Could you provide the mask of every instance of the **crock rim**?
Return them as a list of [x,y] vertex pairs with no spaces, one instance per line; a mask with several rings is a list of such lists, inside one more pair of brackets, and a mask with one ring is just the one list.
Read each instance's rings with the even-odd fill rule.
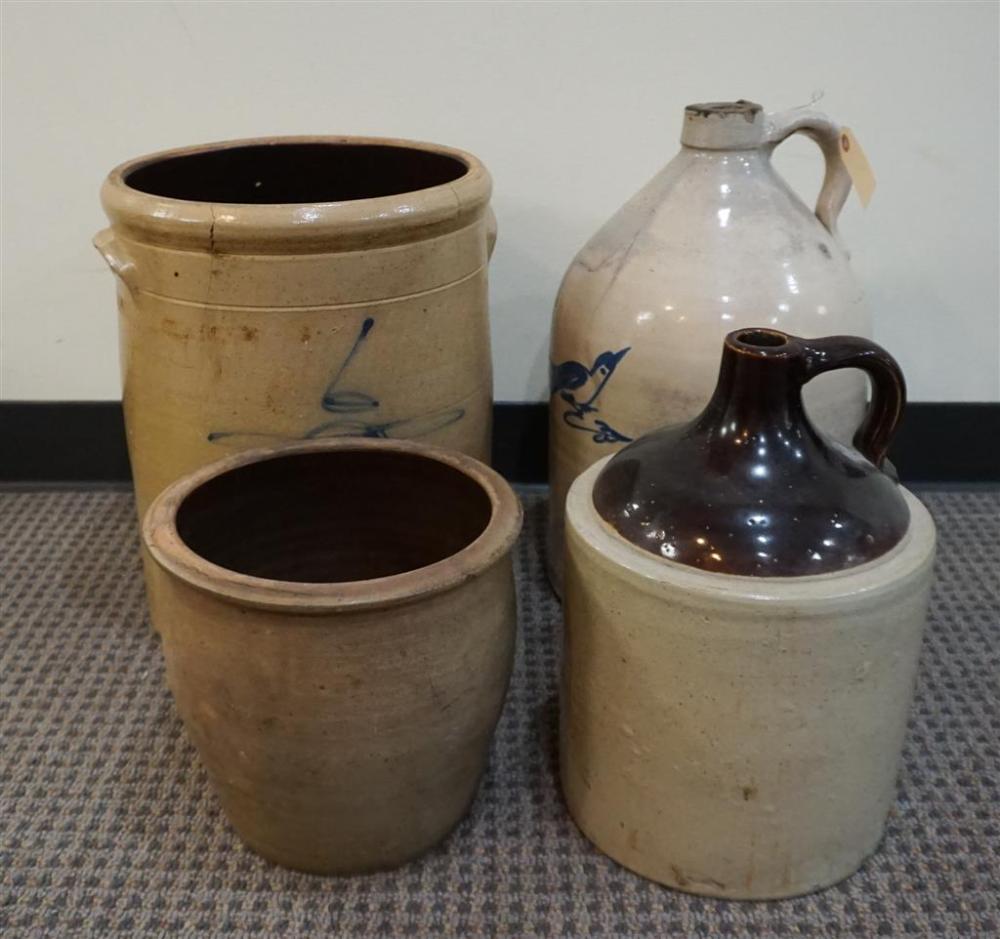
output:
[[[487,207],[493,184],[484,164],[470,152],[449,146],[401,138],[345,135],[294,135],[234,139],[152,152],[123,162],[110,171],[101,188],[101,203],[110,222],[119,233],[141,242],[219,253],[289,253],[298,250],[319,252],[332,247],[361,247],[395,243],[424,228],[439,234],[464,227]],[[129,185],[126,178],[138,169],[160,161],[209,152],[247,147],[292,145],[323,144],[334,146],[377,146],[424,151],[457,160],[467,168],[465,173],[453,180],[425,188],[389,195],[338,201],[291,203],[241,203],[188,200],[145,192]]]
[[[246,450],[208,464],[168,485],[153,501],[142,520],[142,539],[157,566],[188,586],[224,601],[252,608],[318,615],[388,608],[421,600],[451,590],[480,575],[510,552],[524,522],[521,503],[511,487],[497,472],[469,455],[416,441],[342,437]],[[490,500],[491,512],[486,526],[475,539],[455,553],[439,561],[400,573],[372,579],[338,582],[298,582],[261,578],[224,568],[204,558],[181,538],[176,523],[178,510],[188,496],[207,482],[247,465],[302,454],[321,452],[352,452],[371,451],[403,453],[443,463],[474,481]]]

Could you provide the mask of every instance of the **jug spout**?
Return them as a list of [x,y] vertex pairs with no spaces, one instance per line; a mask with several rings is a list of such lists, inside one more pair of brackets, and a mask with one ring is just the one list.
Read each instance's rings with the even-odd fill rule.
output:
[[112,228],[106,228],[99,232],[95,236],[92,243],[107,263],[111,270],[130,292],[134,289],[136,282],[136,267],[134,262],[125,252],[120,242]]
[[698,149],[723,150],[741,150],[759,147],[765,139],[765,116],[760,104],[741,99],[736,101],[692,104],[685,108],[681,139],[682,146]]

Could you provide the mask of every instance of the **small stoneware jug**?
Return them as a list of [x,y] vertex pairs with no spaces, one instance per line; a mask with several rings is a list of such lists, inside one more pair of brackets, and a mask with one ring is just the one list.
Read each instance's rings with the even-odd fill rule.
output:
[[[728,331],[758,322],[802,335],[871,335],[871,321],[836,230],[837,218],[852,185],[839,153],[840,125],[810,108],[767,115],[751,101],[690,105],[684,113],[680,153],[587,242],[567,271],[555,305],[551,349],[550,459],[551,507],[548,564],[554,587],[561,593],[563,506],[570,483],[585,468],[660,424],[694,418],[711,392],[719,346]],[[847,443],[866,405],[864,378],[845,370],[819,379],[806,391],[806,409],[821,428]],[[773,169],[770,155],[781,142],[797,132],[817,141],[826,160],[826,175],[814,211],[808,208]]]
[[354,137],[282,137],[234,141],[156,153],[112,169],[100,193],[110,225],[94,242],[117,276],[124,414],[139,513],[168,482],[235,451],[291,441],[348,435],[419,439],[489,461],[492,389],[487,297],[487,262],[496,234],[489,204],[491,180],[483,164],[471,154],[441,146],[402,140]]
[[477,791],[510,677],[516,626],[515,590],[510,552],[521,525],[521,507],[511,488],[492,470],[468,456],[413,442],[337,439],[244,452],[202,468],[165,488],[144,516],[143,539],[153,559],[151,605],[160,625],[169,684],[181,716],[232,825],[252,849],[278,864],[322,874],[350,874],[397,866],[444,839],[466,812]]
[[[798,339],[777,330],[737,330],[726,338],[716,392],[697,419],[653,432],[585,471],[574,483],[567,502],[566,637],[561,719],[561,780],[570,810],[579,827],[602,851],[641,875],[682,890],[723,897],[763,899],[802,894],[834,883],[851,874],[877,847],[894,794],[930,589],[936,530],[927,510],[886,471],[885,454],[904,405],[904,383],[895,362],[881,348],[861,338]],[[802,409],[801,388],[817,374],[852,366],[867,371],[874,387],[870,408],[850,449],[819,433]]]

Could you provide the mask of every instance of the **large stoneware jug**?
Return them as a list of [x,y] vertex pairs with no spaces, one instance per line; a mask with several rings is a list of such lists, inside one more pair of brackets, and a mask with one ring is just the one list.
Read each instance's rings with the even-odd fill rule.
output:
[[[549,563],[554,585],[561,592],[564,502],[570,483],[588,466],[660,424],[691,419],[712,392],[719,346],[728,331],[757,323],[807,336],[838,334],[871,337],[870,319],[836,231],[837,217],[851,188],[850,178],[840,156],[840,127],[824,115],[807,108],[766,115],[756,103],[738,101],[690,106],[685,110],[680,152],[590,240],[567,270],[555,308],[551,350],[550,479],[552,489]],[[806,407],[819,426],[846,442],[861,418],[865,402],[865,379],[855,371],[824,376],[807,390]],[[805,133],[818,143],[826,159],[826,173],[815,211],[809,209],[773,169],[771,155],[777,145],[794,133]]]
[[492,387],[487,302],[487,260],[496,233],[488,203],[492,183],[484,166],[472,155],[444,147],[397,140],[339,137],[252,139],[172,151],[133,160],[111,171],[101,197],[112,226],[94,240],[118,278],[124,409],[139,512],[171,481],[236,450],[334,436],[411,438],[452,448],[484,461],[489,460]]

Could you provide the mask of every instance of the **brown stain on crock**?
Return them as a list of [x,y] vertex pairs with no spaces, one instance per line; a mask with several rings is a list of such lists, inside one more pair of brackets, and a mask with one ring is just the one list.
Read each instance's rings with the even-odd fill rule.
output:
[[677,884],[681,887],[685,887],[689,884],[689,880],[687,878],[678,866],[674,864],[670,864],[669,866]]
[[240,327],[244,341],[253,342],[257,337],[259,333],[259,328],[244,325]]
[[697,892],[713,893],[726,890],[726,884],[711,877],[697,877],[685,874],[676,864],[670,864],[669,867],[675,879],[677,886],[683,889],[691,888]]
[[162,330],[165,334],[181,341],[187,341],[190,337],[190,331],[182,329],[174,318],[165,317],[161,322],[161,326]]

